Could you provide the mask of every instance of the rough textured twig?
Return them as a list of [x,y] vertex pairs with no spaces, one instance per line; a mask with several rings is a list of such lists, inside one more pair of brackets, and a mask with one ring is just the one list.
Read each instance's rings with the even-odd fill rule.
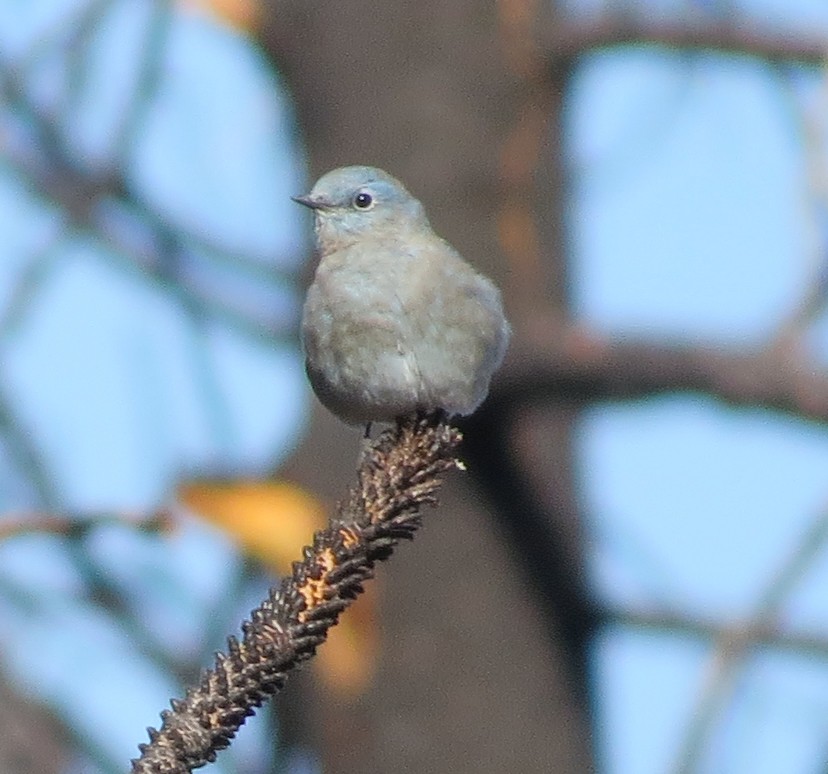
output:
[[400,421],[396,427],[383,433],[365,453],[358,472],[358,481],[327,528],[316,533],[311,547],[305,547],[302,559],[242,626],[242,639],[229,638],[227,654],[217,653],[214,668],[203,673],[200,685],[189,690],[184,700],[172,700],[172,710],[163,711],[161,730],[149,729],[150,743],[140,746],[141,757],[133,761],[133,774],[183,774],[214,760],[218,751],[227,747],[244,720],[285,684],[288,673],[313,655],[341,613],[362,590],[362,583],[373,575],[373,563],[389,557],[398,540],[411,538],[420,525],[420,507],[436,502],[435,493],[445,472],[461,466],[453,455],[461,434],[446,424],[439,415]]

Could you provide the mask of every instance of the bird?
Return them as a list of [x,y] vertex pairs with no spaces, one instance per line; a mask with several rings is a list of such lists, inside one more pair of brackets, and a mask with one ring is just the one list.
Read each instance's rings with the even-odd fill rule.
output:
[[450,418],[472,414],[486,398],[493,374],[502,363],[511,335],[499,289],[432,230],[423,206],[393,175],[372,166],[345,166],[322,175],[307,195],[292,197],[294,201],[311,209],[314,216],[315,252],[319,261],[302,309],[301,334],[307,376],[319,401],[343,422],[353,425],[367,424],[366,436],[373,422],[392,422],[411,415],[439,412]]

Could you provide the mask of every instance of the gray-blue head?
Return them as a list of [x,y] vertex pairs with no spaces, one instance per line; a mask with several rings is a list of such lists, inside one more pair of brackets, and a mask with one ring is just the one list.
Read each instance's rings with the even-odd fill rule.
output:
[[318,237],[323,242],[330,240],[353,240],[369,233],[376,229],[403,229],[410,226],[429,226],[424,209],[399,181],[381,169],[367,166],[350,166],[335,169],[320,177],[307,196],[292,197],[295,201],[312,209],[315,216],[315,226]]

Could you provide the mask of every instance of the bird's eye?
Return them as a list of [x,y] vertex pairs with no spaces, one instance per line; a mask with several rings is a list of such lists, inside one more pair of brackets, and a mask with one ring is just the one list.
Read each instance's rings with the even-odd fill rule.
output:
[[374,203],[373,197],[369,193],[362,191],[357,193],[353,201],[354,206],[359,209],[366,210],[370,209]]

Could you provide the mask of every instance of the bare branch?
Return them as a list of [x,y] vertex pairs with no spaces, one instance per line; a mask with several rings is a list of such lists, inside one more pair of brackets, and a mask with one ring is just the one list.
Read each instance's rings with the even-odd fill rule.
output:
[[557,25],[546,32],[541,42],[551,68],[559,68],[597,49],[629,45],[642,45],[680,50],[701,50],[718,52],[729,55],[745,55],[773,62],[821,65],[828,54],[828,40],[825,36],[802,32],[779,32],[755,27],[746,22],[714,23],[661,22],[625,16],[617,16],[589,22],[573,22]]
[[791,361],[791,353],[777,349],[750,351],[696,344],[603,337],[586,329],[575,327],[549,329],[548,336],[531,349],[513,353],[511,366],[495,384],[489,399],[491,406],[504,410],[520,401],[548,399],[584,404],[609,400],[632,400],[668,393],[691,392],[705,394],[733,405],[769,409],[821,422],[828,422],[828,373],[812,363]]
[[41,504],[48,510],[56,509],[60,499],[52,476],[28,427],[25,427],[22,421],[13,408],[14,404],[4,392],[4,387],[0,383],[0,434],[4,439],[10,455],[18,466],[22,474],[26,476]]
[[46,236],[28,260],[27,264],[20,272],[4,308],[0,314],[0,336],[7,339],[16,333],[43,281],[60,259],[60,249],[68,236],[65,224],[62,220],[56,226],[53,231]]
[[[205,317],[215,318],[255,338],[281,338],[285,333],[278,326],[254,319],[242,311],[211,297],[205,297],[186,283],[171,284],[170,277],[159,277],[158,268],[161,262],[158,245],[206,253],[211,259],[225,263],[259,283],[268,283],[277,288],[285,285],[286,276],[271,266],[270,255],[245,256],[245,251],[222,245],[192,228],[171,222],[131,187],[121,167],[114,167],[103,172],[84,169],[76,159],[53,121],[30,99],[16,70],[0,60],[0,93],[25,120],[29,134],[25,139],[7,135],[3,150],[5,160],[32,194],[63,209],[71,226],[105,243],[153,280],[164,279],[166,289],[188,300],[204,312]],[[157,48],[165,43],[166,9],[163,3],[154,16],[149,29]],[[132,112],[123,128],[122,142],[127,142],[143,114],[145,104]],[[144,92],[158,73],[148,65],[139,84]],[[110,217],[116,209],[119,217]],[[146,94],[138,95],[143,103]]]
[[690,774],[699,770],[699,761],[714,722],[728,698],[744,663],[757,644],[757,634],[772,630],[783,604],[812,561],[822,549],[828,537],[828,510],[824,510],[814,519],[768,585],[751,617],[741,626],[730,627],[717,641],[717,646],[707,666],[706,675],[702,683],[696,708],[691,717],[673,769],[678,774]]
[[168,0],[155,0],[150,11],[150,18],[144,33],[141,65],[134,88],[134,93],[127,110],[124,114],[115,136],[112,166],[120,170],[124,167],[128,154],[133,148],[139,132],[143,129],[145,120],[161,78],[164,56],[172,20],[172,9]]
[[714,721],[732,691],[741,667],[752,651],[761,646],[787,650],[824,659],[828,658],[828,632],[784,632],[776,622],[780,609],[809,566],[828,540],[828,511],[823,511],[814,519],[766,589],[753,615],[745,622],[725,623],[697,618],[670,612],[652,612],[631,610],[606,611],[605,620],[610,623],[659,630],[672,635],[689,635],[715,643],[716,647],[708,663],[696,707],[689,723],[674,766],[671,770],[679,774],[690,774],[698,770],[699,760]]
[[637,610],[632,608],[612,609],[602,611],[602,619],[606,624],[659,632],[671,637],[684,636],[707,642],[733,642],[747,638],[753,648],[772,648],[821,659],[828,659],[828,632],[788,631],[773,623],[763,625],[731,623],[691,616],[678,612],[659,610]]
[[824,138],[828,129],[828,58],[822,68],[820,85],[813,105],[805,105],[799,100],[791,78],[783,76],[787,73],[780,66],[780,87],[790,107],[789,111],[795,121],[803,151],[806,188],[802,204],[806,245],[807,279],[800,297],[780,326],[775,338],[777,347],[801,347],[808,328],[824,310],[828,299],[828,246],[824,227],[828,210],[828,160],[825,153]]
[[114,512],[110,513],[90,513],[13,512],[4,514],[0,526],[0,542],[17,536],[35,534],[51,534],[70,538],[84,536],[95,529],[107,525],[126,526],[136,530],[151,533],[171,532],[174,523],[171,510],[163,508],[153,512],[139,513]]
[[90,0],[87,4],[77,9],[67,18],[60,19],[53,28],[41,32],[22,56],[15,59],[12,65],[16,77],[20,77],[33,68],[58,47],[75,50],[84,43],[97,22],[109,7],[113,4],[113,0]]
[[[47,202],[61,204],[73,229],[101,243],[109,252],[110,259],[171,296],[199,311],[204,317],[228,326],[249,337],[260,340],[283,340],[289,335],[282,325],[256,318],[235,307],[200,292],[186,283],[172,281],[172,277],[164,270],[164,255],[186,251],[184,237],[157,215],[130,202],[120,199],[125,207],[116,213],[113,207],[105,208],[108,191],[105,186],[86,180],[86,187],[79,181],[74,189],[66,184],[66,178],[38,178],[24,163],[7,155],[7,160],[23,186],[33,195]],[[125,219],[132,225],[131,234],[124,226]],[[272,271],[269,278],[282,282]]]

